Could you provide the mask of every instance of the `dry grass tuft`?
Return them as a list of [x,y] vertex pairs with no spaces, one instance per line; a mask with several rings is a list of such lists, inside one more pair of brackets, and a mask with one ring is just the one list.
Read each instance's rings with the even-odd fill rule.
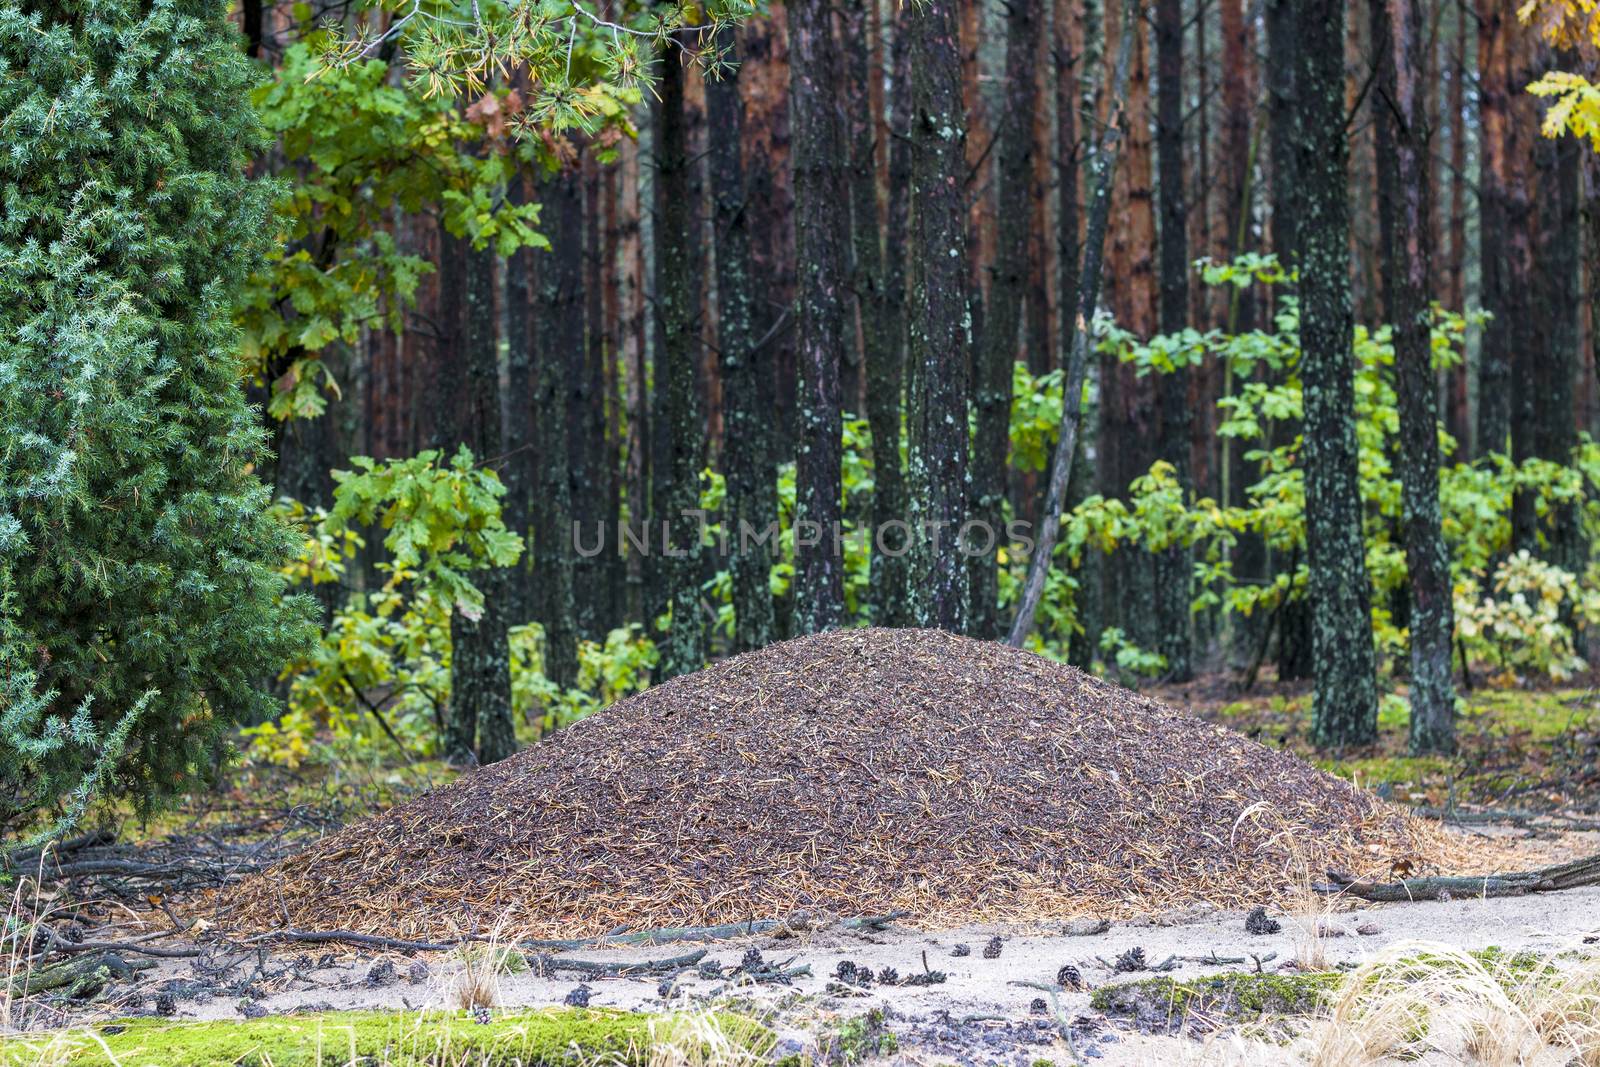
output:
[[648,1067],[760,1067],[768,1062],[767,1053],[771,1045],[770,1031],[757,1020],[741,1014],[704,1010],[665,1016],[651,1024]]
[[1470,1065],[1474,1067],[1600,1067],[1600,960],[1549,960],[1512,956],[1486,960],[1444,943],[1412,941],[1394,944],[1351,974],[1327,1008],[1305,1033],[1286,1047],[1261,1045],[1237,1034],[1218,1038],[1197,1051],[1193,1061],[1214,1067],[1273,1062],[1318,1067],[1373,1067],[1409,1063]]

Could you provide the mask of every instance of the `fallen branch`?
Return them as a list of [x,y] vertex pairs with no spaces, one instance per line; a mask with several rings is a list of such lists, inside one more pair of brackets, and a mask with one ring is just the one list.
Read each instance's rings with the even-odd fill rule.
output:
[[1488,809],[1469,811],[1432,807],[1417,807],[1412,809],[1413,814],[1446,822],[1467,825],[1508,825],[1520,827],[1528,827],[1535,823],[1540,823],[1551,829],[1586,830],[1600,830],[1600,821],[1582,819],[1570,816],[1517,809]]
[[612,978],[639,975],[668,973],[695,966],[707,955],[708,950],[700,949],[687,954],[654,960],[634,961],[596,961],[540,956],[529,958],[528,962],[535,972],[541,975],[562,971],[576,972],[595,978]]
[[392,938],[349,931],[308,931],[293,929],[280,929],[245,939],[244,944],[253,945],[281,942],[342,943],[402,951],[448,951],[459,947],[465,942],[427,942]]
[[1560,890],[1600,884],[1600,854],[1530,871],[1474,876],[1433,876],[1412,878],[1392,883],[1376,883],[1354,880],[1329,871],[1330,882],[1314,884],[1316,892],[1328,894],[1345,894],[1373,902],[1399,902],[1467,897],[1499,897]]
[[152,937],[128,941],[90,941],[72,942],[51,931],[51,942],[47,951],[69,955],[103,952],[133,953],[162,958],[190,958],[202,955],[202,951],[199,947],[181,948],[167,948],[150,945],[143,942],[171,936],[168,932],[163,931]]

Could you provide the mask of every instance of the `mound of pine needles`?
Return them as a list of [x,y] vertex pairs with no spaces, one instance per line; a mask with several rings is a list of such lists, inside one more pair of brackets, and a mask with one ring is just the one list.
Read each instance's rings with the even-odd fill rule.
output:
[[505,939],[590,936],[616,930],[735,922],[805,913],[850,915],[905,911],[919,924],[1120,914],[1205,901],[1234,907],[1276,902],[1303,885],[1305,871],[1376,872],[1427,847],[1430,832],[1359,789],[1296,759],[1035,654],[930,630],[864,629],[807,636],[735,657],[618,703],[515,756],[348,828],[221,894],[218,917],[233,929],[339,929],[408,937],[459,937],[494,927]]

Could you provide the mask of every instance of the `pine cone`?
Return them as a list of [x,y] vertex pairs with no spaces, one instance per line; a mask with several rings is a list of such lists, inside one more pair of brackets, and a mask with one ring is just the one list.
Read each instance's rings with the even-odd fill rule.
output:
[[1148,969],[1148,964],[1143,948],[1137,946],[1126,951],[1117,958],[1114,964],[1114,971],[1123,973],[1141,971]]
[[952,948],[951,955],[954,957],[966,957],[971,955],[971,947],[965,943],[958,943]]
[[893,985],[899,983],[899,975],[896,969],[892,967],[885,967],[878,972],[877,981],[883,985]]
[[563,1002],[568,1006],[579,1008],[588,1008],[590,1003],[590,987],[580,984],[568,993]]
[[1056,979],[1057,983],[1066,989],[1075,991],[1083,989],[1083,979],[1080,971],[1073,964],[1065,964],[1059,969]]
[[982,954],[985,959],[995,959],[1001,956],[1002,948],[1002,939],[998,936],[993,936],[989,941],[983,950]]
[[1245,921],[1245,928],[1248,933],[1254,935],[1267,935],[1279,933],[1281,929],[1280,923],[1268,917],[1264,907],[1257,906],[1248,915]]

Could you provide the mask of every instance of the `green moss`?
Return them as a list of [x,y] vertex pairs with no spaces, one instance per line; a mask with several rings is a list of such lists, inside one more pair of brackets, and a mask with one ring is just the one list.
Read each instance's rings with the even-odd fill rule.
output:
[[1305,1015],[1314,1011],[1345,977],[1337,972],[1316,972],[1304,974],[1228,974],[1183,981],[1162,977],[1102,986],[1093,993],[1090,1006],[1106,1014],[1130,1016],[1147,1020],[1165,1018],[1179,1020],[1196,1011],[1242,1020],[1252,1020],[1267,1016]]
[[1429,781],[1449,774],[1454,765],[1447,759],[1436,757],[1380,756],[1367,758],[1337,760],[1324,758],[1311,760],[1314,766],[1344,778],[1356,781],[1367,788],[1384,783],[1403,785]]
[[[42,1062],[66,1066],[115,1063],[122,1067],[335,1067],[355,1063],[377,1067],[430,1067],[471,1062],[476,1067],[529,1067],[601,1060],[621,1066],[648,1062],[654,1022],[656,1036],[671,1032],[670,1017],[598,1010],[551,1009],[498,1015],[485,1024],[461,1013],[334,1012],[211,1022],[175,1022],[142,1018],[59,1034],[0,1041],[0,1067],[23,1067]],[[770,1046],[771,1032],[742,1023],[730,1032],[756,1032],[755,1040]]]
[[1461,727],[1464,731],[1477,729],[1505,735],[1524,734],[1529,741],[1548,743],[1575,729],[1581,729],[1594,722],[1592,695],[1586,690],[1529,691],[1478,689],[1468,697],[1462,716]]
[[844,1064],[855,1064],[876,1056],[892,1055],[898,1048],[898,1039],[887,1027],[884,1012],[880,1009],[872,1009],[864,1014],[846,1021],[835,1035],[826,1059],[829,1063]]

